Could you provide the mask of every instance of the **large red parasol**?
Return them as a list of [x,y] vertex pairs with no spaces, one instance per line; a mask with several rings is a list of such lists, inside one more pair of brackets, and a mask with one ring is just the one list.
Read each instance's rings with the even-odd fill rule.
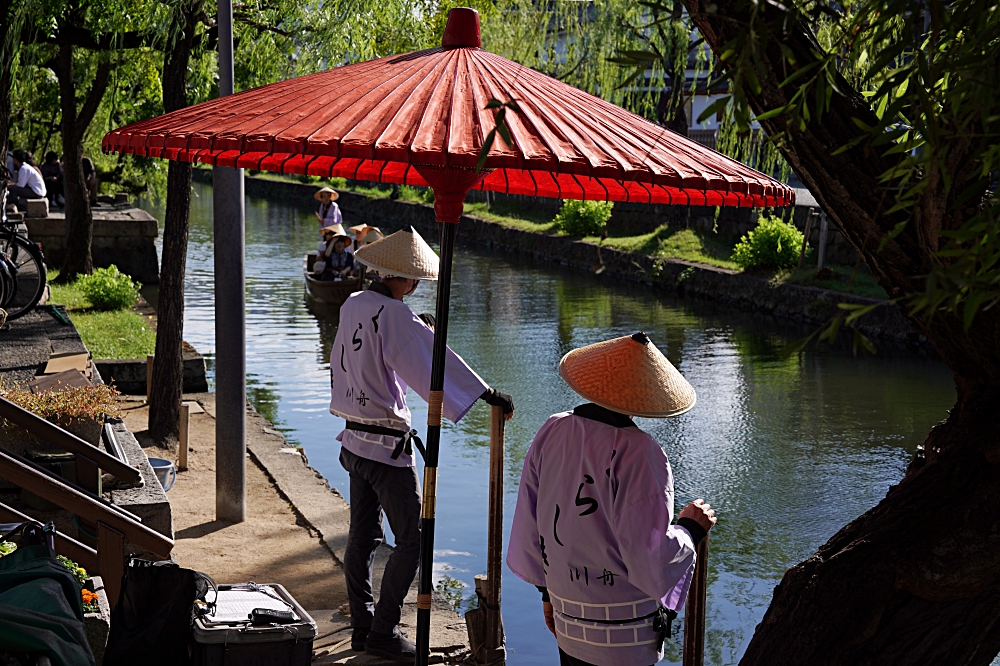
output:
[[[420,577],[418,603],[417,664],[426,664],[428,658],[436,488],[452,258],[462,205],[470,188],[548,197],[691,205],[765,207],[792,205],[795,195],[790,188],[747,166],[587,93],[482,49],[478,13],[470,8],[451,9],[441,47],[337,68],[209,101],[112,131],[103,138],[104,150],[239,168],[426,186],[434,189],[436,217],[442,224],[440,271],[425,463]],[[511,142],[496,135],[480,172],[476,168],[484,142],[496,128],[499,107],[490,100],[513,101],[517,111],[505,114]]]

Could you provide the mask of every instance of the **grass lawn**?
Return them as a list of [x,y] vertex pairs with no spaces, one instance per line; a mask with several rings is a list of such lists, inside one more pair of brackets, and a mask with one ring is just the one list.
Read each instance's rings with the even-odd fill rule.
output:
[[94,358],[122,359],[135,358],[142,358],[154,352],[156,335],[140,314],[131,310],[109,311],[97,311],[90,308],[81,291],[72,285],[59,285],[51,283],[56,273],[50,272],[48,277],[51,291],[50,303],[65,306],[70,317],[79,332],[84,343]]
[[[602,242],[604,246],[666,259],[676,259],[739,271],[739,268],[730,258],[738,238],[725,236],[712,232],[670,228],[664,224],[650,233],[633,236],[610,236]],[[787,283],[853,293],[863,296],[884,299],[888,296],[869,273],[860,271],[852,277],[853,266],[829,266],[834,274],[826,279],[816,279],[816,266],[806,266],[801,269],[780,271],[774,274],[772,279],[779,283]],[[464,212],[501,225],[530,232],[564,235],[556,226],[551,216],[495,203],[491,205],[480,202],[464,204]],[[304,182],[354,192],[381,199],[389,198],[392,191],[392,185],[363,186],[352,184],[341,178],[325,179],[308,176],[302,177],[261,172],[252,174],[258,178]],[[429,204],[424,189],[402,185],[399,191],[399,200]],[[599,237],[585,237],[588,242],[600,243]]]

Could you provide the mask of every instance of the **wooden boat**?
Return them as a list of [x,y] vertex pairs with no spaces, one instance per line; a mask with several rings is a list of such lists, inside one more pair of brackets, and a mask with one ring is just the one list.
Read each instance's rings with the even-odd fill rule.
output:
[[317,259],[318,253],[313,252],[305,254],[303,268],[304,278],[308,294],[317,302],[337,306],[342,305],[351,294],[362,289],[362,279],[357,277],[344,279],[340,281],[323,281],[315,279],[312,274],[312,268]]

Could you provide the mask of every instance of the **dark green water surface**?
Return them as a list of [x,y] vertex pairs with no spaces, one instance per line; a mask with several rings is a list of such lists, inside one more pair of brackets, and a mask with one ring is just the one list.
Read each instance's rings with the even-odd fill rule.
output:
[[[712,665],[738,662],[784,571],[813,552],[841,527],[878,502],[901,476],[916,447],[955,400],[949,371],[931,353],[882,347],[876,357],[853,357],[849,348],[825,348],[782,359],[778,349],[811,330],[773,317],[733,311],[717,304],[651,293],[642,287],[462,247],[456,258],[449,343],[490,385],[514,395],[518,412],[507,428],[505,517],[509,528],[523,456],[535,432],[550,414],[570,409],[582,401],[560,379],[555,369],[561,356],[575,347],[643,330],[698,390],[697,407],[673,420],[636,420],[664,446],[673,466],[679,508],[695,497],[704,497],[720,511],[720,522],[712,534],[707,657]],[[342,421],[329,414],[328,356],[337,325],[336,313],[306,306],[301,271],[301,254],[316,247],[318,224],[310,211],[253,199],[247,205],[247,369],[251,402],[294,442],[304,446],[310,461],[334,486],[346,492],[348,479],[337,460]],[[438,583],[468,601],[474,574],[485,572],[488,465],[488,409],[480,404],[459,424],[445,426],[440,466],[435,571]],[[195,185],[187,279],[185,338],[211,360],[216,344],[214,333],[211,187]],[[511,665],[557,663],[555,642],[544,626],[538,592],[509,574],[504,577],[504,617]],[[434,285],[422,285],[408,302],[416,312],[434,312]],[[411,391],[409,400],[417,427],[426,422],[426,404]],[[676,631],[667,651],[667,663],[680,662],[680,637]]]

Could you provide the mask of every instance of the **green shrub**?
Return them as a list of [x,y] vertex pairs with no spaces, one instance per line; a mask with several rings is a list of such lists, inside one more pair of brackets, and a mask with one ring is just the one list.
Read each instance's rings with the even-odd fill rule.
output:
[[77,286],[93,308],[100,310],[118,310],[130,308],[135,304],[139,297],[139,290],[141,284],[132,280],[128,275],[122,274],[114,264],[107,268],[96,269],[92,275],[82,276],[77,280]]
[[772,216],[760,219],[757,227],[742,237],[734,249],[732,260],[745,270],[759,268],[790,268],[797,264],[804,236],[794,225]]
[[611,215],[614,204],[612,202],[564,200],[561,209],[554,219],[557,228],[572,236],[598,236],[602,234]]

